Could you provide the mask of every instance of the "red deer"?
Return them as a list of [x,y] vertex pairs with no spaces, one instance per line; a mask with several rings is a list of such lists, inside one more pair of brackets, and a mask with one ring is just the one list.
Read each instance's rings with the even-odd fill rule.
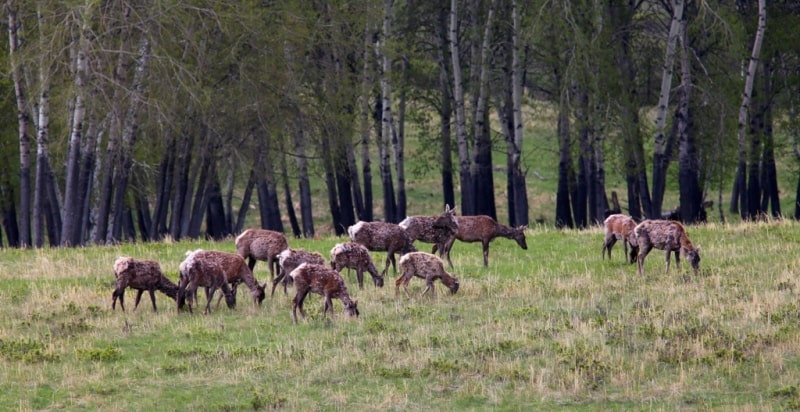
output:
[[186,253],[187,257],[179,266],[180,276],[179,288],[177,295],[177,308],[179,312],[188,301],[189,312],[192,313],[192,307],[197,299],[196,291],[198,287],[205,287],[207,302],[204,313],[210,313],[210,305],[213,299],[213,295],[218,288],[222,290],[229,308],[233,309],[236,305],[235,296],[230,288],[224,271],[219,262],[212,259],[196,259],[196,254],[203,250],[200,249],[196,251],[190,251]]
[[654,248],[666,251],[666,270],[669,271],[670,261],[670,254],[674,251],[677,268],[680,270],[680,253],[687,257],[693,268],[696,275],[698,271],[700,262],[699,247],[694,246],[688,236],[682,224],[678,222],[665,220],[646,220],[635,227],[635,233],[639,248],[638,259],[638,270],[640,275],[644,275],[644,260],[649,252]]
[[450,266],[453,267],[450,257],[450,251],[456,239],[466,243],[478,242],[482,242],[484,266],[488,268],[489,243],[497,237],[503,237],[514,240],[522,249],[527,250],[525,234],[526,226],[521,226],[514,228],[500,224],[491,217],[484,215],[476,216],[460,216],[456,217],[458,224],[458,229],[454,237],[451,237],[445,246],[445,255]]
[[[243,258],[236,254],[219,251],[212,251],[200,249],[194,252],[194,259],[210,263],[208,267],[218,267],[222,270],[234,296],[236,296],[239,283],[244,283],[250,289],[250,293],[255,304],[260,306],[265,298],[265,287],[259,284]],[[221,295],[217,303],[218,308],[222,297]]]
[[302,263],[311,263],[323,265],[325,264],[323,256],[317,252],[310,252],[300,249],[295,249],[287,248],[278,255],[280,269],[278,276],[273,279],[273,284],[271,293],[271,297],[274,296],[274,291],[278,283],[282,283],[285,295],[288,295],[287,290],[287,286],[291,278],[288,275]]
[[383,222],[368,222],[360,221],[348,228],[348,233],[351,240],[361,244],[371,251],[386,251],[387,255],[385,267],[382,273],[383,277],[388,270],[390,262],[396,274],[396,266],[395,253],[404,254],[410,252],[416,251],[411,239],[402,227],[396,224]]
[[260,229],[247,229],[235,239],[237,254],[248,260],[248,265],[251,271],[253,271],[257,260],[266,261],[268,264],[270,272],[270,277],[274,278],[278,263],[277,258],[278,254],[289,247],[287,239],[283,233],[275,231]]
[[424,252],[413,252],[405,255],[400,259],[401,275],[396,281],[396,286],[395,295],[397,295],[400,285],[403,285],[407,296],[410,296],[408,289],[408,285],[411,279],[415,276],[426,280],[426,289],[422,292],[422,296],[429,291],[435,296],[434,280],[440,279],[443,284],[449,288],[452,294],[456,293],[460,285],[459,279],[453,276],[444,269],[443,261],[436,255]]
[[458,222],[455,216],[455,210],[446,205],[445,211],[441,215],[435,216],[414,216],[408,217],[398,224],[399,226],[406,230],[406,232],[413,241],[419,241],[427,243],[433,243],[440,253],[444,253],[444,244],[457,232],[458,226]]
[[609,259],[611,259],[611,250],[617,241],[621,239],[625,252],[625,256],[628,256],[628,244],[631,248],[629,259],[631,264],[635,262],[638,251],[638,244],[635,238],[635,234],[634,230],[636,226],[636,222],[629,216],[621,214],[612,214],[604,220],[604,229],[605,237],[602,250],[603,260],[607,250]]
[[343,279],[339,273],[334,270],[322,265],[303,263],[292,271],[289,276],[293,279],[297,293],[293,301],[292,314],[294,323],[297,324],[297,313],[298,307],[303,318],[307,317],[303,309],[303,303],[309,292],[312,292],[323,296],[325,300],[324,307],[323,316],[326,315],[328,310],[333,311],[332,299],[336,298],[341,299],[346,314],[351,317],[358,317],[357,300],[352,300],[350,297]]
[[384,278],[378,272],[371,257],[367,248],[359,243],[349,242],[336,244],[331,251],[331,268],[341,273],[342,269],[346,268],[356,270],[359,288],[363,290],[363,272],[366,271],[370,274],[376,287],[383,287],[384,283]]
[[120,257],[113,263],[115,278],[116,288],[112,294],[112,310],[114,310],[118,298],[122,309],[125,312],[124,303],[124,292],[127,286],[137,290],[134,309],[135,311],[138,306],[142,295],[144,291],[148,291],[154,311],[157,311],[154,291],[158,290],[162,292],[172,299],[176,299],[179,286],[164,276],[157,262],[149,260],[139,260],[128,257]]

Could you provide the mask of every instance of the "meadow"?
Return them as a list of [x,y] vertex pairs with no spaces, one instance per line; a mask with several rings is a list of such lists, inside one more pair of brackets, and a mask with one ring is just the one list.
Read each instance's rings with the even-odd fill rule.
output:
[[[353,321],[343,316],[341,302],[334,300],[335,315],[322,317],[322,298],[311,294],[305,303],[308,318],[292,325],[291,298],[279,291],[257,308],[240,289],[237,309],[218,308],[208,315],[177,313],[174,301],[157,293],[158,312],[154,312],[146,294],[137,310],[132,311],[134,292],[128,289],[125,312],[111,310],[112,264],[118,255],[157,260],[168,277],[177,281],[177,268],[187,250],[199,247],[234,252],[233,242],[171,242],[84,248],[0,251],[0,409],[5,410],[354,410],[763,410],[800,408],[800,315],[797,299],[800,264],[800,224],[790,220],[725,226],[713,223],[687,229],[694,243],[701,247],[701,271],[695,275],[686,263],[665,273],[664,252],[654,251],[647,258],[644,277],[623,260],[621,243],[615,246],[611,260],[601,258],[602,230],[562,231],[536,226],[527,230],[528,251],[501,237],[491,244],[489,267],[483,267],[480,244],[455,243],[452,257],[462,288],[453,296],[437,281],[437,297],[419,296],[425,285],[421,279],[411,280],[411,297],[395,293],[391,268],[384,288],[378,289],[369,282],[359,291],[354,274],[344,275],[352,296],[358,300],[361,316]],[[289,239],[292,247],[318,251],[326,256],[339,238],[325,237],[314,239]],[[254,273],[261,282],[270,280],[265,262],[258,262]],[[385,253],[372,254],[380,270]]]

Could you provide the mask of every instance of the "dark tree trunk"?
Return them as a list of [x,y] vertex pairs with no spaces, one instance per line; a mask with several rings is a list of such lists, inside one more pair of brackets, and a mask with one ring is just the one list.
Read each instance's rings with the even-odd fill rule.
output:
[[136,207],[137,221],[138,223],[140,236],[143,241],[153,241],[155,236],[153,222],[152,220],[149,207],[149,203],[145,195],[139,190],[137,190],[136,197]]
[[773,125],[772,106],[774,99],[772,84],[774,77],[774,69],[769,59],[763,62],[763,69],[762,81],[764,94],[767,98],[763,99],[763,133],[762,176],[762,199],[761,210],[766,213],[769,206],[770,213],[773,218],[781,218],[781,212],[778,183],[777,185],[777,171],[775,161],[774,146]]
[[189,217],[189,222],[185,234],[191,239],[195,239],[199,238],[204,217],[206,214],[208,204],[211,181],[213,180],[212,175],[216,177],[215,167],[213,163],[212,153],[216,151],[212,148],[202,152],[200,161],[201,163],[199,175],[195,182],[194,178],[195,192]]
[[168,137],[167,143],[159,169],[159,173],[157,179],[157,190],[154,217],[153,240],[160,240],[164,235],[168,233],[167,221],[170,197],[172,192],[175,168],[175,150],[176,142],[174,137]]
[[286,162],[286,154],[280,155],[281,161],[281,174],[285,199],[285,205],[290,225],[292,229],[292,232],[295,238],[301,238],[302,232],[294,208],[289,181],[288,169]]
[[441,94],[440,121],[440,137],[441,141],[440,166],[444,202],[455,209],[455,199],[453,178],[452,147],[452,135],[451,126],[453,110],[452,104],[453,100],[451,84],[452,80],[449,71],[451,59],[449,53],[448,33],[447,29],[448,25],[449,9],[443,6],[439,8],[438,28],[439,52],[439,86]]
[[[125,239],[130,242],[136,242],[137,239],[136,234],[135,225],[133,217],[133,212],[129,207],[125,207],[122,220],[121,227],[121,232]],[[122,236],[119,238],[123,238]]]
[[475,186],[476,215],[489,215],[496,220],[497,216],[496,209],[494,192],[491,137],[488,128],[488,119],[489,111],[484,112],[485,120],[474,127],[482,127],[486,130],[479,134],[480,139],[475,141],[475,156],[476,172],[473,177]]
[[334,168],[333,154],[331,146],[326,135],[322,142],[322,154],[324,170],[324,179],[326,187],[329,209],[335,234],[339,236],[344,232],[341,226],[341,209],[338,200],[336,178]]
[[690,224],[706,220],[702,206],[702,192],[699,182],[700,175],[691,102],[692,77],[690,53],[687,42],[688,31],[685,19],[682,23],[682,35],[680,59],[681,79],[680,96],[674,122],[676,126],[679,144],[679,186],[680,214],[682,222]]
[[748,165],[748,182],[746,195],[748,204],[747,215],[747,220],[758,219],[762,213],[760,200],[761,194],[760,163],[762,150],[763,117],[762,104],[764,96],[761,93],[753,92],[753,102],[749,126],[750,146]]
[[176,176],[175,189],[172,194],[172,207],[169,228],[170,235],[174,241],[180,240],[182,236],[182,230],[183,222],[186,217],[184,209],[189,189],[189,173],[194,143],[194,139],[191,137],[190,126],[187,118],[187,123],[181,137],[177,152],[177,158],[175,162],[175,174]]
[[244,229],[244,225],[246,217],[247,211],[249,210],[252,194],[255,184],[255,173],[254,169],[256,165],[254,165],[251,171],[243,193],[241,206],[240,207],[234,229],[234,233],[241,233]]
[[566,227],[570,228],[574,227],[574,223],[571,208],[570,195],[573,187],[574,177],[572,166],[570,133],[569,122],[569,115],[566,100],[567,90],[561,90],[562,96],[558,116],[557,133],[559,140],[559,154],[558,177],[556,200],[556,210],[555,223],[556,227],[561,228]]
[[231,234],[230,230],[227,224],[225,209],[219,180],[216,174],[209,184],[209,189],[206,216],[206,237],[219,241],[225,238]]
[[19,247],[20,245],[19,229],[17,225],[17,215],[14,201],[15,195],[13,187],[10,183],[9,178],[4,172],[3,174],[3,183],[0,187],[0,207],[2,207],[2,219],[1,223],[6,233],[9,247]]
[[271,230],[280,232],[284,232],[283,224],[281,220],[278,197],[273,183],[261,178],[257,184],[259,199],[259,208],[263,229]]

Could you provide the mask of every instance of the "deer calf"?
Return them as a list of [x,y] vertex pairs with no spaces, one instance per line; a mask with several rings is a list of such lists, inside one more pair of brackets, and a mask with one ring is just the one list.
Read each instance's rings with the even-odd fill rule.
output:
[[[612,214],[605,219],[604,224],[604,229],[605,237],[602,250],[602,255],[604,260],[607,250],[609,259],[611,259],[611,251],[614,245],[618,240],[622,241],[625,253],[625,256],[629,256],[629,260],[631,264],[635,262],[639,249],[634,230],[636,226],[636,222],[629,216],[622,214]],[[628,244],[631,248],[630,254],[628,254]]]
[[274,278],[271,294],[272,298],[274,295],[274,291],[278,283],[283,283],[284,294],[288,296],[287,288],[290,278],[289,274],[302,263],[310,263],[324,265],[325,263],[323,256],[317,252],[311,252],[300,249],[295,249],[287,248],[278,254],[279,268],[280,268],[278,276]]
[[303,309],[303,303],[309,292],[313,292],[322,296],[325,298],[323,316],[326,315],[328,310],[333,311],[332,299],[336,298],[341,299],[346,314],[351,317],[358,317],[357,300],[352,300],[350,297],[343,279],[338,272],[323,265],[303,263],[289,274],[293,279],[297,293],[293,301],[292,314],[294,323],[297,324],[297,310],[299,309],[303,318],[307,317]]
[[441,259],[435,255],[424,252],[413,252],[405,255],[400,259],[401,275],[396,281],[396,285],[395,296],[401,284],[403,286],[407,296],[410,296],[408,289],[408,285],[411,279],[416,276],[426,280],[426,289],[422,292],[422,296],[430,290],[433,296],[435,295],[434,280],[440,279],[443,284],[449,288],[452,294],[456,293],[460,285],[459,279],[447,272]]
[[376,287],[383,287],[384,283],[384,277],[378,273],[376,268],[367,248],[359,243],[353,242],[337,243],[331,250],[331,268],[341,273],[343,268],[353,269],[356,271],[359,288],[363,290],[363,272],[366,271],[370,274]]
[[127,286],[137,290],[134,309],[135,311],[140,301],[141,297],[144,291],[148,291],[154,311],[157,311],[154,291],[159,290],[171,298],[176,299],[179,286],[164,276],[157,262],[149,260],[139,260],[129,257],[120,257],[113,263],[116,287],[112,294],[112,310],[114,310],[118,298],[122,309],[125,312],[124,303],[124,292]]
[[638,258],[638,270],[640,275],[644,275],[644,261],[648,253],[654,248],[666,251],[666,271],[669,271],[670,261],[670,254],[674,251],[676,264],[680,271],[680,253],[690,261],[696,275],[699,269],[700,257],[699,252],[700,248],[693,245],[686,232],[682,224],[678,222],[665,220],[645,220],[634,228],[635,234],[639,249]]

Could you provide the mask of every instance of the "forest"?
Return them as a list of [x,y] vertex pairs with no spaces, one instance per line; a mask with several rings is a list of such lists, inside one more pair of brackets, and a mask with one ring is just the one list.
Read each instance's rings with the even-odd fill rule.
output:
[[[513,226],[529,224],[531,165],[541,161],[528,151],[530,122],[546,110],[555,120],[550,131],[557,184],[552,225],[580,229],[597,224],[610,212],[622,211],[638,219],[668,216],[690,224],[704,221],[711,201],[737,219],[800,218],[800,133],[797,112],[800,95],[800,2],[789,0],[422,0],[101,1],[5,0],[2,9],[7,36],[0,59],[0,206],[2,247],[76,246],[190,238],[220,239],[241,232],[249,222],[302,237],[318,236],[313,209],[325,209],[335,236],[358,220],[398,222],[408,214],[408,145],[423,146],[442,194],[436,205],[456,205],[459,215],[504,215]],[[782,179],[798,186],[779,188],[777,158],[795,162]],[[608,190],[607,179],[614,172],[625,182],[619,198]],[[672,211],[665,203],[667,188],[676,188],[679,207]],[[794,210],[781,210],[780,193],[794,193]],[[324,195],[313,196],[312,184],[322,185]]]

